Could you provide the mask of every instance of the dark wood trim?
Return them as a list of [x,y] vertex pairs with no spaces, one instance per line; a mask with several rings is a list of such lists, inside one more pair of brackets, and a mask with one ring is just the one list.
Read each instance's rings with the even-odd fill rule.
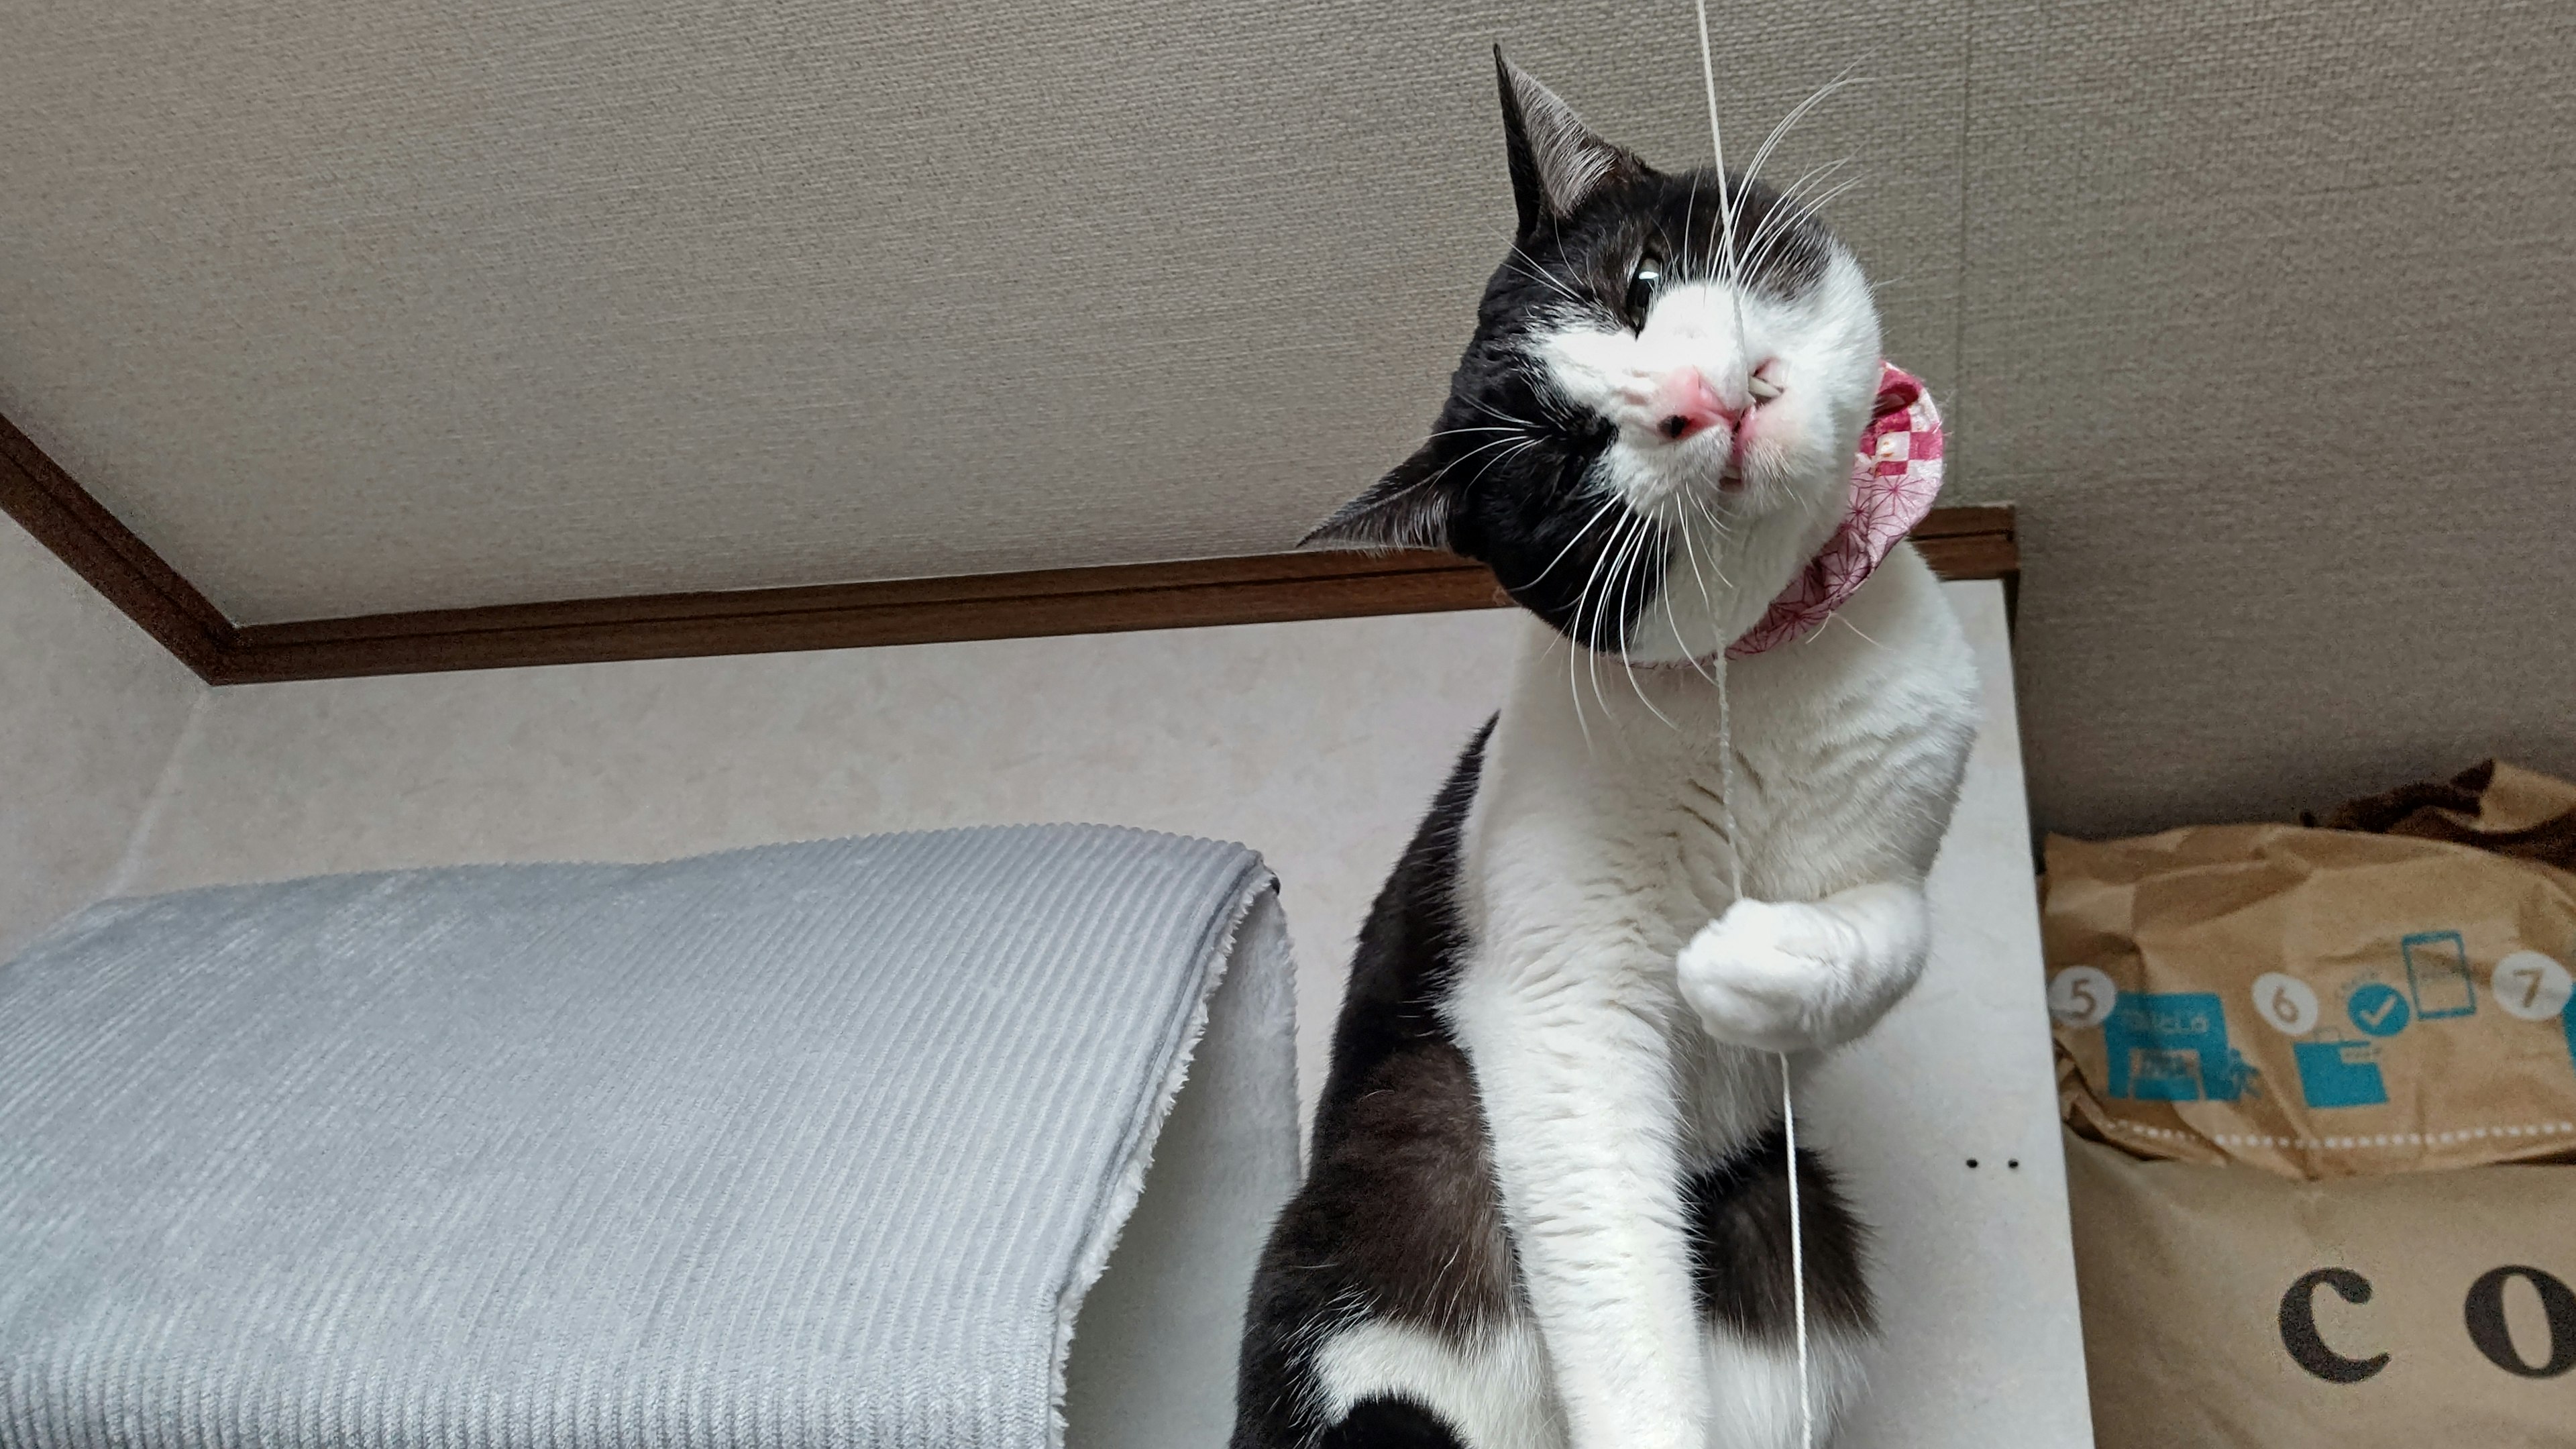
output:
[[202,594],[117,519],[6,418],[0,416],[0,508],[197,674],[218,683],[223,661],[234,642],[235,628]]
[[[1326,552],[716,593],[670,594],[368,616],[243,627],[224,659],[219,681],[233,683],[1113,632],[1476,609],[1507,603],[1484,565],[1440,553],[1369,555]],[[2011,507],[1937,509],[1913,535],[1926,560],[1947,579],[2015,579],[2019,568]]]
[[[1507,603],[1484,566],[1445,554],[1293,553],[1175,562],[742,591],[648,595],[362,616],[237,627],[18,430],[0,418],[0,506],[203,678],[223,684],[1245,624],[1485,608]],[[2018,580],[2013,510],[2009,507],[1939,508],[1912,535],[1927,560],[1945,578]]]
[[1286,554],[1196,561],[733,592],[637,596],[244,627],[226,657],[220,682],[229,683],[1147,630],[1480,608],[1497,603],[1492,577],[1482,567],[1443,555]]

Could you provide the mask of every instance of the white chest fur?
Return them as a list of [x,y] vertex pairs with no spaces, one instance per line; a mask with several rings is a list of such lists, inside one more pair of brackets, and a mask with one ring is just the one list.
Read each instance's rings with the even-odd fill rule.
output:
[[1466,829],[1461,910],[1480,965],[1507,972],[1609,965],[1605,957],[1654,956],[1667,961],[1732,903],[1733,854],[1722,797],[1731,779],[1745,893],[1752,901],[1816,901],[1874,881],[1919,884],[1940,844],[1978,718],[1978,677],[1964,637],[1931,571],[1910,548],[1898,548],[1830,624],[1810,639],[1731,663],[1726,670],[1735,758],[1730,772],[1719,762],[1718,689],[1689,665],[1594,676],[1580,661],[1568,668],[1566,641],[1532,621]]

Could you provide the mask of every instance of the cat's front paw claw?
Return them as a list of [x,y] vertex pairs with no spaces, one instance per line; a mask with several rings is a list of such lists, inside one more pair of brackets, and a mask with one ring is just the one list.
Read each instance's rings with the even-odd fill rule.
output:
[[1696,1010],[1705,1030],[1716,1040],[1776,1052],[1807,1050],[1832,1044],[1825,1027],[1821,1000],[1832,987],[1832,937],[1813,906],[1741,899],[1695,935],[1678,956],[1679,985],[1685,1000]]

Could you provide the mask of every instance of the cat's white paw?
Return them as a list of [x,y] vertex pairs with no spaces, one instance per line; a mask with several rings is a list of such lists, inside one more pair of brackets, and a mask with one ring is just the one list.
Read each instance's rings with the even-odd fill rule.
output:
[[1767,902],[1747,899],[1735,902],[1723,915],[1700,930],[1678,955],[1679,987],[1710,1035],[1717,1040],[1772,1051],[1800,1051],[1838,1044],[1844,1035],[1834,1029],[1832,1005],[1842,982],[1841,958],[1849,950],[1839,923],[1828,910],[1799,902]]

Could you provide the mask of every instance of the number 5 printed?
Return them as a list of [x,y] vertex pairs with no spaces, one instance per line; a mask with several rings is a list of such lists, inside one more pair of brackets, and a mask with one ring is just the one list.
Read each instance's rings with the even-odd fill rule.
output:
[[2063,971],[2050,980],[2047,994],[2050,1013],[2059,1024],[2070,1027],[2096,1027],[2107,1021],[2115,1008],[2118,994],[2115,985],[2107,974],[2094,967],[2074,966]]

